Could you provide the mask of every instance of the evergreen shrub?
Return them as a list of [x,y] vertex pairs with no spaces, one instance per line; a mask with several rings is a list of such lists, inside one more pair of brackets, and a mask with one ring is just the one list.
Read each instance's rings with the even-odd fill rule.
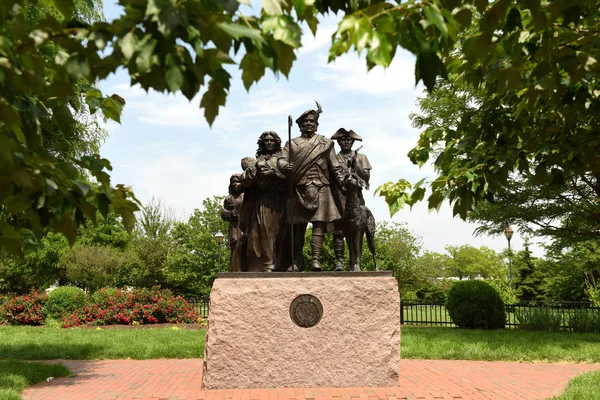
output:
[[70,286],[61,286],[48,293],[48,299],[44,306],[44,317],[52,317],[57,319],[65,316],[85,307],[89,299],[82,289]]
[[481,329],[501,329],[505,327],[506,314],[503,301],[498,292],[491,286],[483,281],[473,280],[467,281],[460,281],[453,284],[448,293],[445,304],[447,310],[454,323],[460,328]]

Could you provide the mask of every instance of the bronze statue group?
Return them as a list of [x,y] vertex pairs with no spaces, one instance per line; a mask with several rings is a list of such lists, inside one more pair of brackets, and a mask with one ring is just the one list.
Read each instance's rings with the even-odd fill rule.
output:
[[[256,157],[242,158],[242,172],[234,174],[230,177],[229,194],[224,201],[221,217],[229,223],[228,245],[231,251],[229,272],[298,272],[304,270],[303,251],[305,234],[308,223],[312,224],[311,248],[312,252],[311,271],[322,271],[321,252],[326,232],[334,232],[335,271],[344,271],[344,236],[348,244],[350,255],[349,271],[360,271],[360,259],[362,252],[362,239],[364,233],[377,270],[374,239],[375,222],[372,214],[365,204],[361,188],[368,188],[371,166],[366,156],[351,148],[356,140],[363,141],[354,131],[341,128],[329,139],[317,133],[319,117],[323,110],[317,102],[317,110],[308,110],[296,119],[301,135],[291,139],[291,116],[288,120],[289,139],[283,148],[278,134],[273,131],[265,131],[259,136]],[[337,140],[341,150],[336,155],[333,140]]]

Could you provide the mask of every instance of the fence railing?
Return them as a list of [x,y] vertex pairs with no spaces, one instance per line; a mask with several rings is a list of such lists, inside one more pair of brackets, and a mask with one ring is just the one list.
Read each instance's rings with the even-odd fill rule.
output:
[[[596,307],[590,302],[559,302],[523,301],[518,303],[506,305],[506,327],[516,327],[535,330],[568,331],[588,332],[593,331],[600,331],[600,307]],[[401,301],[401,324],[410,325],[441,326],[452,327],[456,326],[446,309],[443,301]]]
[[201,316],[205,318],[208,318],[209,306],[209,297],[185,297],[185,299],[199,314]]
[[[559,302],[523,301],[518,303],[506,305],[506,327],[536,330],[591,332],[600,333],[600,307],[596,307],[590,302]],[[456,327],[446,308],[443,301],[400,301],[401,307],[400,319],[402,325],[417,325],[451,327]],[[202,317],[207,318],[209,309],[209,297],[185,297],[190,304]]]

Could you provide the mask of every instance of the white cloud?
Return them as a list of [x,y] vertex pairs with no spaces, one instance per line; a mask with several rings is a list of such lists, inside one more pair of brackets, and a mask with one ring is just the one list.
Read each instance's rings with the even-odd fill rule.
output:
[[298,54],[301,55],[308,54],[320,49],[331,44],[331,37],[333,33],[337,30],[337,25],[326,25],[324,26],[319,26],[316,36],[313,35],[311,31],[307,28],[303,29],[302,42],[302,47],[298,50]]
[[414,75],[414,57],[408,52],[399,50],[396,55],[390,66],[385,69],[379,66],[374,67],[371,71],[367,72],[366,62],[364,58],[355,53],[345,55],[338,58],[331,63],[325,65],[322,69],[318,70],[315,76],[317,80],[333,86],[337,89],[373,94],[386,94],[414,88],[415,84]]
[[204,151],[199,149],[193,149],[181,153],[162,156],[155,159],[150,162],[142,162],[135,160],[120,167],[118,172],[127,174],[126,179],[130,182],[134,182],[133,187],[137,197],[143,201],[154,196],[162,198],[169,204],[175,206],[177,210],[186,214],[192,213],[195,208],[199,208],[205,198],[212,197],[216,194],[226,195],[230,173],[227,168],[219,168],[218,164],[207,170],[203,162]]
[[324,94],[319,94],[314,91],[307,93],[290,92],[289,90],[281,89],[276,83],[270,87],[265,89],[253,91],[251,97],[242,108],[244,111],[240,115],[241,118],[268,116],[284,116],[296,110],[302,106],[309,107],[314,106],[314,98],[324,98]]

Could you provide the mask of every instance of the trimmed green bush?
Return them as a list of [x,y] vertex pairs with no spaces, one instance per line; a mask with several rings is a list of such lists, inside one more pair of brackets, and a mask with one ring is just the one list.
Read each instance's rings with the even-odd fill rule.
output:
[[44,307],[44,316],[58,319],[84,308],[88,301],[87,296],[80,288],[69,286],[60,286],[49,293],[48,298]]
[[470,280],[456,282],[449,290],[445,304],[447,310],[454,323],[460,328],[479,329],[501,329],[505,327],[506,316],[505,311],[504,304],[500,295],[493,287],[482,281]]

